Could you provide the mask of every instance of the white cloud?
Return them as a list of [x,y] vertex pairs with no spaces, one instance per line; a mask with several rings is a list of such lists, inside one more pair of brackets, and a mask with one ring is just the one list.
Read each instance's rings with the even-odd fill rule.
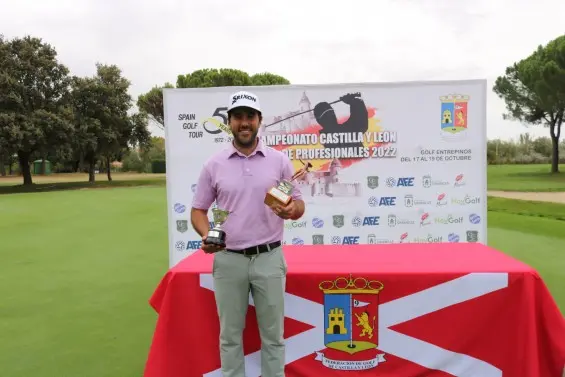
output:
[[[93,74],[96,61],[118,64],[132,83],[131,93],[136,97],[157,84],[176,81],[177,75],[208,67],[228,67],[241,69],[252,73],[268,71],[283,75],[294,83],[319,83],[487,78],[489,82],[488,137],[514,137],[527,129],[502,120],[504,105],[491,90],[496,76],[503,74],[505,67],[531,53],[539,44],[543,44],[563,33],[562,28],[565,2],[561,0],[477,0],[470,2],[439,0],[354,1],[334,3],[320,0],[279,2],[252,0],[229,1],[225,0],[187,1],[116,0],[111,2],[90,0],[54,0],[47,2],[28,0],[0,0],[0,23],[6,38],[28,34],[39,36],[56,47],[63,62],[77,75]],[[546,135],[548,130],[532,128],[534,135]]]

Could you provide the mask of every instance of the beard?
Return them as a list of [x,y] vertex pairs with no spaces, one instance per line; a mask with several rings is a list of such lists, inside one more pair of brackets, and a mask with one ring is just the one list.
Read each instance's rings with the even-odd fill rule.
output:
[[234,141],[240,146],[246,148],[251,147],[257,138],[258,130],[254,130],[250,127],[242,126],[234,134]]

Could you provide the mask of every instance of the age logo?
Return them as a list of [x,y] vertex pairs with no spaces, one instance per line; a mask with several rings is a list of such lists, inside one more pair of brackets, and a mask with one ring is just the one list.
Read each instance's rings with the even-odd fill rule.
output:
[[316,351],[315,360],[321,362],[326,368],[341,370],[368,370],[376,367],[381,363],[386,361],[385,354],[378,350],[378,320],[379,294],[385,286],[381,282],[360,277],[355,278],[350,274],[349,278],[340,277],[332,281],[324,281],[319,284],[319,288],[324,294],[324,344],[328,349],[324,352]]

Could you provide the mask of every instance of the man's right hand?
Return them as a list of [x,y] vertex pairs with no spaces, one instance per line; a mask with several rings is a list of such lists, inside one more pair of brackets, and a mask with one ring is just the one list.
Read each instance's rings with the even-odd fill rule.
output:
[[209,254],[211,253],[215,253],[217,252],[225,249],[226,248],[215,245],[209,244],[205,244],[206,236],[202,237],[202,244],[201,248],[204,252]]

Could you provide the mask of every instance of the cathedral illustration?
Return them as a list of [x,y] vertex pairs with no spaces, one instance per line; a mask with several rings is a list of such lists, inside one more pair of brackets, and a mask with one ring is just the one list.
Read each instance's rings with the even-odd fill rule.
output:
[[341,197],[356,197],[361,195],[361,187],[359,182],[349,183],[341,182],[339,178],[339,173],[342,167],[341,162],[337,159],[333,159],[326,170],[320,170],[309,172],[299,179],[298,182],[300,188],[303,195],[318,196]]
[[297,110],[288,112],[277,116],[264,117],[263,124],[270,124],[285,119],[285,120],[271,127],[263,129],[264,135],[283,132],[284,133],[289,133],[305,129],[309,126],[316,123],[316,120],[313,113],[310,100],[309,99],[304,91],[298,105],[299,105]]

